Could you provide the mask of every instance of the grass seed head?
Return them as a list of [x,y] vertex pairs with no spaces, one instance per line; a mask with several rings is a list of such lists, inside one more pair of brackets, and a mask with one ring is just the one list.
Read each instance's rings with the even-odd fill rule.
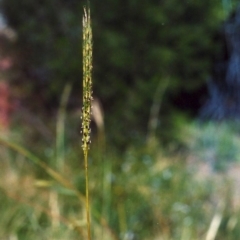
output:
[[92,91],[92,33],[90,17],[90,10],[88,9],[89,10],[84,9],[83,24],[83,97],[82,118],[82,147],[84,151],[88,150],[90,145],[90,134],[91,128],[90,130],[91,112],[91,104],[93,99],[92,96],[93,92]]

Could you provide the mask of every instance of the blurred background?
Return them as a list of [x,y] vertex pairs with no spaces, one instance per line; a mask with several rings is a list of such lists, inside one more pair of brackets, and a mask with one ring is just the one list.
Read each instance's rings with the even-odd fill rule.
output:
[[[148,1],[90,0],[93,35],[93,78],[92,141],[89,160],[91,205],[92,211],[92,230],[94,239],[152,240],[189,239],[230,239],[237,240],[240,233],[239,202],[240,162],[240,68],[240,13],[237,0],[207,0],[195,1],[157,0]],[[82,100],[82,20],[84,1],[64,0],[30,1],[0,0],[0,127],[1,131],[0,164],[0,197],[1,203],[0,240],[37,239],[86,239],[86,225],[84,201],[85,188],[84,167],[81,147],[80,122]],[[49,171],[48,167],[54,169],[60,178]]]

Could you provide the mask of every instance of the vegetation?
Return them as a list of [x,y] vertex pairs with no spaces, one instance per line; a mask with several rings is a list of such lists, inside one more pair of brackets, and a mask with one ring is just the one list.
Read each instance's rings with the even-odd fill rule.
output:
[[[16,111],[9,133],[2,133],[0,140],[0,202],[0,239],[28,240],[33,239],[67,239],[138,240],[203,239],[236,240],[239,235],[239,192],[236,186],[239,181],[239,130],[238,123],[198,123],[175,111],[171,97],[185,89],[192,89],[201,84],[209,69],[207,53],[213,46],[208,44],[211,38],[198,39],[199,36],[213,29],[221,17],[215,1],[187,4],[175,9],[176,4],[174,0],[159,4],[146,1],[130,1],[124,5],[117,1],[108,1],[97,8],[92,0],[94,18],[93,25],[96,29],[95,48],[96,53],[95,92],[104,106],[105,112],[97,101],[92,102],[92,86],[91,71],[92,45],[89,12],[85,12],[83,24],[84,39],[83,44],[83,72],[82,145],[83,151],[79,148],[80,137],[78,133],[80,112],[72,103],[76,96],[76,85],[74,78],[79,75],[79,51],[75,52],[74,42],[69,43],[66,39],[79,32],[78,28],[70,28],[66,23],[76,23],[80,4],[70,1],[58,1],[56,16],[65,14],[63,20],[51,14],[57,2],[53,0],[45,2],[45,8],[23,1],[22,5],[15,1],[13,6],[24,7],[24,11],[14,16],[8,0],[3,3],[12,23],[18,29],[21,45],[39,51],[35,46],[41,46],[44,50],[37,61],[35,53],[31,51],[25,59],[31,59],[31,71],[37,66],[45,68],[53,74],[47,90],[39,88],[39,93],[46,94],[46,102],[52,104],[53,110],[56,103],[51,101],[63,89],[58,110],[44,111],[30,115],[30,120],[34,119],[32,126],[21,117],[26,112]],[[25,19],[25,13],[31,15],[37,12],[36,17],[44,20],[41,24],[42,33],[36,31],[39,22],[34,20],[28,22],[28,27],[15,19]],[[159,112],[162,105],[170,124],[164,126],[164,116],[159,137],[158,126]],[[196,29],[189,25],[198,23],[205,14],[207,24]],[[178,22],[179,26],[161,30],[161,34],[156,31],[162,24],[172,26]],[[58,51],[63,58],[54,58],[52,54]],[[163,132],[163,127],[175,125],[174,132],[168,128]],[[90,125],[91,102],[94,124]],[[32,84],[29,89],[33,91],[38,85]],[[22,94],[26,94],[29,90],[22,87]],[[210,12],[217,22],[210,21]],[[111,29],[111,22],[115,22],[116,29]],[[51,43],[43,42],[47,35]],[[90,135],[92,140],[91,151],[89,151]],[[174,51],[179,51],[180,59],[175,55]],[[33,33],[27,38],[28,29]],[[207,54],[198,55],[197,50]],[[194,77],[197,82],[188,82]],[[169,144],[163,144],[167,137]],[[122,31],[127,32],[128,36],[123,35]],[[21,42],[25,37],[27,44]],[[188,32],[193,29],[193,36]],[[190,61],[193,56],[196,61]]]
[[[239,175],[237,171],[238,162],[237,158],[222,172],[215,171],[211,168],[210,159],[195,154],[196,150],[171,155],[163,150],[159,145],[137,147],[131,146],[120,155],[107,146],[105,155],[97,142],[93,142],[89,157],[89,184],[91,199],[92,231],[92,239],[206,239],[214,239],[206,236],[216,235],[216,239],[236,239],[239,234],[239,210],[238,191],[236,185]],[[1,211],[2,215],[0,233],[1,238],[32,239],[87,239],[87,224],[85,212],[85,184],[84,163],[79,164],[79,156],[81,152],[78,144],[73,144],[73,139],[67,141],[63,169],[57,173],[54,165],[46,166],[55,161],[53,155],[42,160],[20,147],[20,143],[16,144],[1,140],[2,146],[7,146],[1,148],[1,201]],[[225,148],[225,143],[219,144],[217,152]],[[209,138],[212,136],[208,126],[200,126],[209,132]],[[210,144],[200,151],[209,151]],[[41,143],[40,148],[47,149],[46,144]],[[184,136],[190,133],[183,128]],[[194,123],[190,129],[198,129]],[[192,141],[197,138],[191,133]],[[229,130],[229,138],[233,137]],[[219,225],[214,224],[219,219]],[[223,126],[222,132],[226,131]],[[30,163],[35,162],[38,166]],[[66,124],[67,129],[71,127]]]
[[[223,20],[226,16],[221,1],[215,0],[190,1],[181,4],[176,0],[162,1],[132,0],[125,2],[118,0],[103,0],[100,5],[97,0],[91,0],[92,21],[94,32],[94,66],[93,77],[98,80],[94,85],[95,96],[103,105],[105,117],[105,123],[108,127],[107,139],[113,146],[124,148],[131,142],[141,144],[145,141],[147,133],[151,106],[156,89],[166,89],[160,93],[163,100],[159,106],[160,110],[161,128],[157,127],[157,133],[169,140],[169,135],[164,129],[174,128],[174,121],[177,107],[195,113],[204,99],[200,96],[196,98],[196,93],[201,92],[205,82],[210,73],[212,57],[218,53],[221,40],[216,37]],[[81,86],[79,80],[82,75],[81,67],[82,59],[79,55],[79,43],[81,39],[81,13],[84,1],[49,0],[44,2],[24,0],[20,2],[13,0],[3,0],[1,4],[10,25],[18,32],[19,64],[19,75],[14,81],[22,86],[22,96],[24,103],[34,111],[37,107],[51,116],[55,116],[55,110],[58,105],[58,100],[67,81],[73,85],[73,91],[70,101],[70,108],[75,109],[80,106],[79,93]]]
[[90,216],[89,190],[88,167],[88,152],[90,147],[90,143],[91,127],[90,129],[92,101],[93,100],[92,95],[92,32],[90,15],[90,11],[89,6],[87,10],[84,7],[83,26],[83,96],[82,121],[82,146],[84,158],[85,170],[86,192],[86,210],[88,234],[88,239],[91,240]]

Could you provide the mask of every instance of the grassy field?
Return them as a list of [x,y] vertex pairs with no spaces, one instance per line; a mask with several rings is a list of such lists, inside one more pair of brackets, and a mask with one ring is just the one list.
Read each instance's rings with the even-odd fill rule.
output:
[[[184,150],[174,151],[163,149],[156,141],[153,145],[136,146],[132,145],[122,152],[115,150],[108,145],[104,147],[98,140],[98,136],[94,137],[89,157],[89,180],[92,238],[105,240],[120,239],[128,240],[139,239],[161,239],[165,240],[180,239],[202,239],[237,240],[239,235],[239,201],[238,197],[239,167],[238,161],[239,155],[239,140],[236,129],[226,124],[200,124],[192,123],[182,127],[182,140],[185,145]],[[18,130],[14,130],[1,140],[0,193],[1,207],[0,230],[0,239],[24,239],[87,239],[87,232],[85,208],[85,179],[83,154],[80,148],[80,139],[76,140],[76,136],[70,134],[71,130],[67,126],[63,152],[57,153],[56,140],[49,144],[39,139],[34,143],[27,139],[25,133]]]

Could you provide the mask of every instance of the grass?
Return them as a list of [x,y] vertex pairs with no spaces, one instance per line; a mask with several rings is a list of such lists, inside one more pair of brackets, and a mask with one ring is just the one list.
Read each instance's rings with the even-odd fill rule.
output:
[[[165,152],[158,146],[153,150],[143,146],[142,148],[131,146],[121,154],[110,148],[105,152],[104,165],[99,154],[97,137],[93,141],[89,159],[89,187],[92,197],[91,203],[92,219],[91,223],[92,239],[117,239],[207,239],[207,235],[211,237],[210,232],[217,235],[217,239],[237,239],[239,232],[239,206],[234,199],[234,190],[229,178],[225,173],[217,172],[202,176],[198,169],[193,169],[183,158],[192,156],[192,152],[175,155]],[[16,239],[82,239],[88,239],[87,223],[85,203],[85,182],[84,163],[79,170],[79,156],[81,152],[78,148],[78,143],[74,146],[71,139],[66,142],[65,160],[62,173],[49,167],[48,163],[55,162],[50,159],[40,159],[18,144],[14,144],[7,140],[1,140],[1,145],[6,147],[0,149],[1,158],[6,160],[1,162],[1,202],[0,239],[8,238],[14,235]],[[219,226],[214,230],[214,222],[220,219]],[[44,149],[44,141],[38,146]],[[66,125],[66,133],[70,127]]]
[[[105,164],[104,177],[102,178],[101,168],[103,166],[99,158],[97,146],[93,144],[91,153],[89,157],[90,171],[89,186],[92,197],[91,205],[92,213],[92,239],[176,239],[205,239],[217,217],[220,216],[220,224],[216,231],[217,239],[237,239],[239,226],[238,216],[239,207],[234,204],[231,185],[223,175],[198,176],[197,172],[193,172],[179,156],[166,156],[159,148],[154,154],[146,148],[141,149],[131,146],[121,156],[109,148],[105,157]],[[85,192],[84,169],[77,169],[79,162],[78,154],[73,155],[69,152],[79,152],[77,145],[73,148],[68,141],[67,145],[66,158],[68,159],[60,179],[53,174],[50,178],[46,175],[42,176],[41,168],[31,164],[32,156],[8,143],[4,145],[17,152],[9,154],[8,160],[15,161],[21,160],[21,164],[16,161],[11,167],[7,164],[1,166],[1,209],[2,217],[0,221],[0,238],[14,236],[18,239],[79,239],[87,239],[88,235],[84,193]],[[51,161],[38,159],[37,161],[46,163]],[[2,148],[1,157],[6,149]]]
[[88,233],[88,240],[91,240],[90,206],[89,193],[89,186],[88,163],[88,153],[90,146],[90,141],[91,143],[90,136],[91,132],[90,125],[91,120],[92,102],[92,31],[91,26],[90,11],[89,6],[87,10],[84,7],[83,26],[83,95],[82,120],[82,146],[84,157],[85,170],[86,192],[86,213]]

